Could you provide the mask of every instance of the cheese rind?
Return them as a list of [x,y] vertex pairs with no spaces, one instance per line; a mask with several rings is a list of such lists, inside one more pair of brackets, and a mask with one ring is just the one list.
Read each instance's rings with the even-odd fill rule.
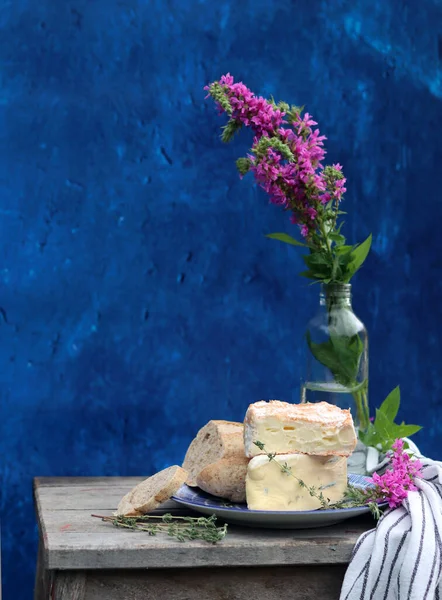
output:
[[[289,453],[303,453],[312,455],[337,456],[349,456],[356,446],[357,440],[352,417],[349,410],[343,410],[338,407],[325,402],[297,404],[290,404],[274,400],[269,402],[261,401],[250,405],[247,411],[244,422],[244,431],[245,453],[249,457],[270,453],[282,454]],[[258,441],[265,445],[265,450],[260,450],[254,443]]]
[[[271,462],[265,455],[255,457],[249,462],[246,480],[246,489],[247,505],[250,510],[283,511],[296,511],[315,510],[321,507],[320,501],[315,497],[310,495],[308,490],[300,485],[298,479],[302,480],[308,487],[314,486],[318,493],[322,490],[323,496],[333,502],[341,500],[347,487],[347,459],[343,457],[310,456],[301,454],[277,455]],[[287,465],[292,474],[288,474],[282,471],[281,465]]]

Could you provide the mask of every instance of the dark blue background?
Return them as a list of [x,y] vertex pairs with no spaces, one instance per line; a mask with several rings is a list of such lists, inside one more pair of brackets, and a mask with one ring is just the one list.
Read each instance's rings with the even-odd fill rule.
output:
[[302,332],[315,306],[317,292],[296,275],[303,268],[298,250],[264,239],[267,231],[292,231],[287,219],[247,180],[239,181],[233,163],[251,143],[247,133],[229,147],[219,143],[219,126],[224,122],[204,98],[203,86],[228,70],[257,92],[307,106],[328,138],[329,160],[343,163],[348,180],[346,233],[353,242],[374,234],[373,253],[355,280],[355,310],[366,323],[371,336],[371,401],[374,406],[399,382],[403,390],[402,418],[426,425],[416,439],[424,451],[436,456],[440,448],[442,287],[441,191],[442,5],[438,0],[321,1],[225,0],[18,0],[0,2],[1,56],[0,268],[1,402],[0,408],[1,496],[5,598],[31,598],[36,545],[32,492],[32,476],[146,474],[180,461],[191,436],[210,418],[241,419],[248,403],[264,398],[296,399],[301,371]]

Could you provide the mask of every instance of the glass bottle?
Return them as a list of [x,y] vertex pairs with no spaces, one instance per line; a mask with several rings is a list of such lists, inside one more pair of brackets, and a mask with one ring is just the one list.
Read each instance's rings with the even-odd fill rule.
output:
[[353,311],[351,300],[351,284],[330,284],[321,286],[319,311],[307,326],[306,339],[307,345],[306,350],[307,356],[305,377],[301,385],[301,402],[325,401],[343,408],[350,408],[357,429],[365,430],[369,423],[368,392],[368,338],[366,328]]

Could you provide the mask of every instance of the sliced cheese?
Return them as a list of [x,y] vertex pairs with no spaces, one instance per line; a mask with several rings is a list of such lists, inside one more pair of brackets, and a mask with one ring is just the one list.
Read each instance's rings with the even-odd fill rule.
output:
[[[353,451],[357,443],[357,439],[351,414],[349,410],[343,410],[338,407],[325,402],[296,404],[290,404],[274,400],[269,402],[261,401],[250,405],[245,416],[244,427],[245,454],[249,457],[270,453],[303,453],[315,455],[328,455],[349,456]],[[261,451],[253,442],[261,442],[265,448]]]
[[[248,508],[252,510],[287,511],[295,511],[314,510],[321,507],[321,503],[318,498],[311,496],[308,490],[301,486],[297,478],[303,481],[309,487],[314,486],[319,495],[322,490],[323,496],[333,502],[339,501],[344,495],[347,485],[347,459],[343,457],[334,457],[312,456],[297,454],[277,455],[271,462],[265,455],[255,457],[249,462],[246,480],[246,494]],[[285,465],[290,469],[291,474],[282,471],[281,465]]]

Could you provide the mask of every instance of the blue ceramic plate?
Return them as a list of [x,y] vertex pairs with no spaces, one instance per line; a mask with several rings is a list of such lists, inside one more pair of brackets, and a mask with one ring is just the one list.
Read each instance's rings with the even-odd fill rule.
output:
[[[272,528],[290,528],[295,529],[320,527],[335,524],[350,518],[362,515],[371,512],[367,506],[362,506],[353,508],[305,511],[265,511],[249,510],[245,504],[235,504],[208,494],[199,489],[183,485],[171,499],[190,508],[197,512],[208,515],[214,515],[229,523],[246,526]],[[368,478],[362,475],[348,474],[349,483],[362,488],[368,488],[370,484]]]

